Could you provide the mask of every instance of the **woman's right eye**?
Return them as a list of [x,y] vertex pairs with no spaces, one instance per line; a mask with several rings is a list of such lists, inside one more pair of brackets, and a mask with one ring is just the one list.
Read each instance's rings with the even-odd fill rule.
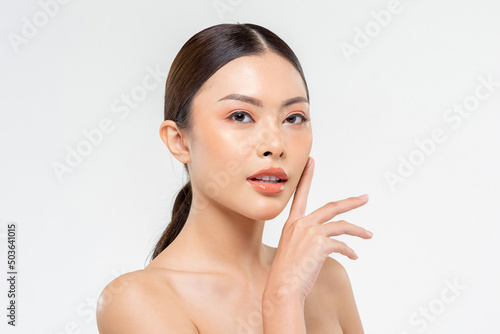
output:
[[232,119],[234,119],[236,122],[241,123],[248,123],[250,122],[245,122],[243,121],[246,115],[247,116],[251,119],[251,115],[246,112],[242,111],[238,111],[233,113],[227,118]]

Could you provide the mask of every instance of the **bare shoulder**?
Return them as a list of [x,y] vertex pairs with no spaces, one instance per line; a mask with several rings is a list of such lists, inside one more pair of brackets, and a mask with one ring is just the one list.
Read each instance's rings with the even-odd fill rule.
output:
[[363,333],[361,321],[354,297],[352,286],[347,272],[343,265],[331,257],[327,257],[324,264],[315,286],[319,290],[317,295],[322,299],[321,303],[325,303],[332,307],[337,315],[341,326],[344,332],[355,333]]
[[97,309],[97,326],[100,334],[129,334],[169,332],[184,333],[199,333],[196,327],[183,309],[176,293],[164,281],[160,281],[154,271],[149,270],[140,270],[124,274],[116,278],[105,287],[98,298]]
[[323,277],[329,282],[328,287],[335,289],[340,289],[342,290],[348,287],[350,288],[350,283],[347,271],[346,270],[341,263],[331,257],[327,257],[323,266],[322,271]]

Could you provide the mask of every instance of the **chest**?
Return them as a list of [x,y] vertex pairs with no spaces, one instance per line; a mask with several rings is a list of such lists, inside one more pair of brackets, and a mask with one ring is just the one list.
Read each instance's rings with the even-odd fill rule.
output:
[[[204,301],[192,306],[190,312],[201,334],[263,334],[262,312],[261,299],[258,294],[241,296],[237,297],[228,293],[224,296],[212,296],[211,299],[200,296],[199,301]],[[343,333],[336,315],[326,309],[320,305],[314,295],[310,295],[306,301],[304,313],[306,324],[307,334],[322,334],[326,333],[337,334]]]

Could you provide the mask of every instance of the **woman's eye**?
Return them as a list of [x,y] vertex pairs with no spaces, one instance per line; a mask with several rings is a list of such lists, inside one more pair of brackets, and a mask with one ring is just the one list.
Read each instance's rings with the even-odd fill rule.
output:
[[[249,123],[249,121],[244,121],[246,116],[247,117],[251,120],[253,120],[249,113],[242,111],[237,111],[232,114],[227,118],[232,119],[239,123]],[[290,115],[286,119],[286,121],[288,121],[293,124],[299,124],[304,123],[309,120],[308,119],[307,117],[302,114],[298,113]],[[297,120],[301,120],[301,122],[297,122]]]
[[[291,120],[291,123],[297,124],[304,123],[309,120],[302,114],[296,113],[297,114],[293,114],[287,117],[287,120]],[[296,122],[297,119],[301,119],[303,121],[301,122]]]
[[233,119],[239,123],[247,123],[249,122],[244,122],[245,116],[248,116],[251,120],[251,116],[246,112],[240,111],[234,113],[229,116],[230,119]]

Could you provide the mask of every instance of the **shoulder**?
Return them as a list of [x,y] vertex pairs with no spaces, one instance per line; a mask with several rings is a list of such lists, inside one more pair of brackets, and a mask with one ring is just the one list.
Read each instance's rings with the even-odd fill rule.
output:
[[336,260],[330,257],[326,257],[325,261],[318,276],[314,286],[315,294],[325,301],[330,307],[335,305],[335,309],[343,308],[341,304],[345,301],[343,300],[349,299],[352,293],[352,289],[348,273],[342,264]]
[[346,270],[341,263],[331,257],[327,257],[317,281],[318,296],[322,299],[322,303],[328,304],[335,312],[344,331],[355,333],[362,333],[362,327],[351,284],[348,274]]
[[99,296],[97,306],[97,323],[100,334],[106,334],[125,333],[129,334],[169,332],[198,333],[196,327],[182,308],[179,300],[176,294],[169,286],[164,284],[160,285],[158,280],[152,271],[140,270],[127,273],[116,278],[105,287]]
[[342,290],[346,288],[351,288],[348,274],[346,270],[341,263],[331,257],[327,257],[323,266],[322,270],[323,276],[330,284],[326,285],[331,289],[340,289]]

